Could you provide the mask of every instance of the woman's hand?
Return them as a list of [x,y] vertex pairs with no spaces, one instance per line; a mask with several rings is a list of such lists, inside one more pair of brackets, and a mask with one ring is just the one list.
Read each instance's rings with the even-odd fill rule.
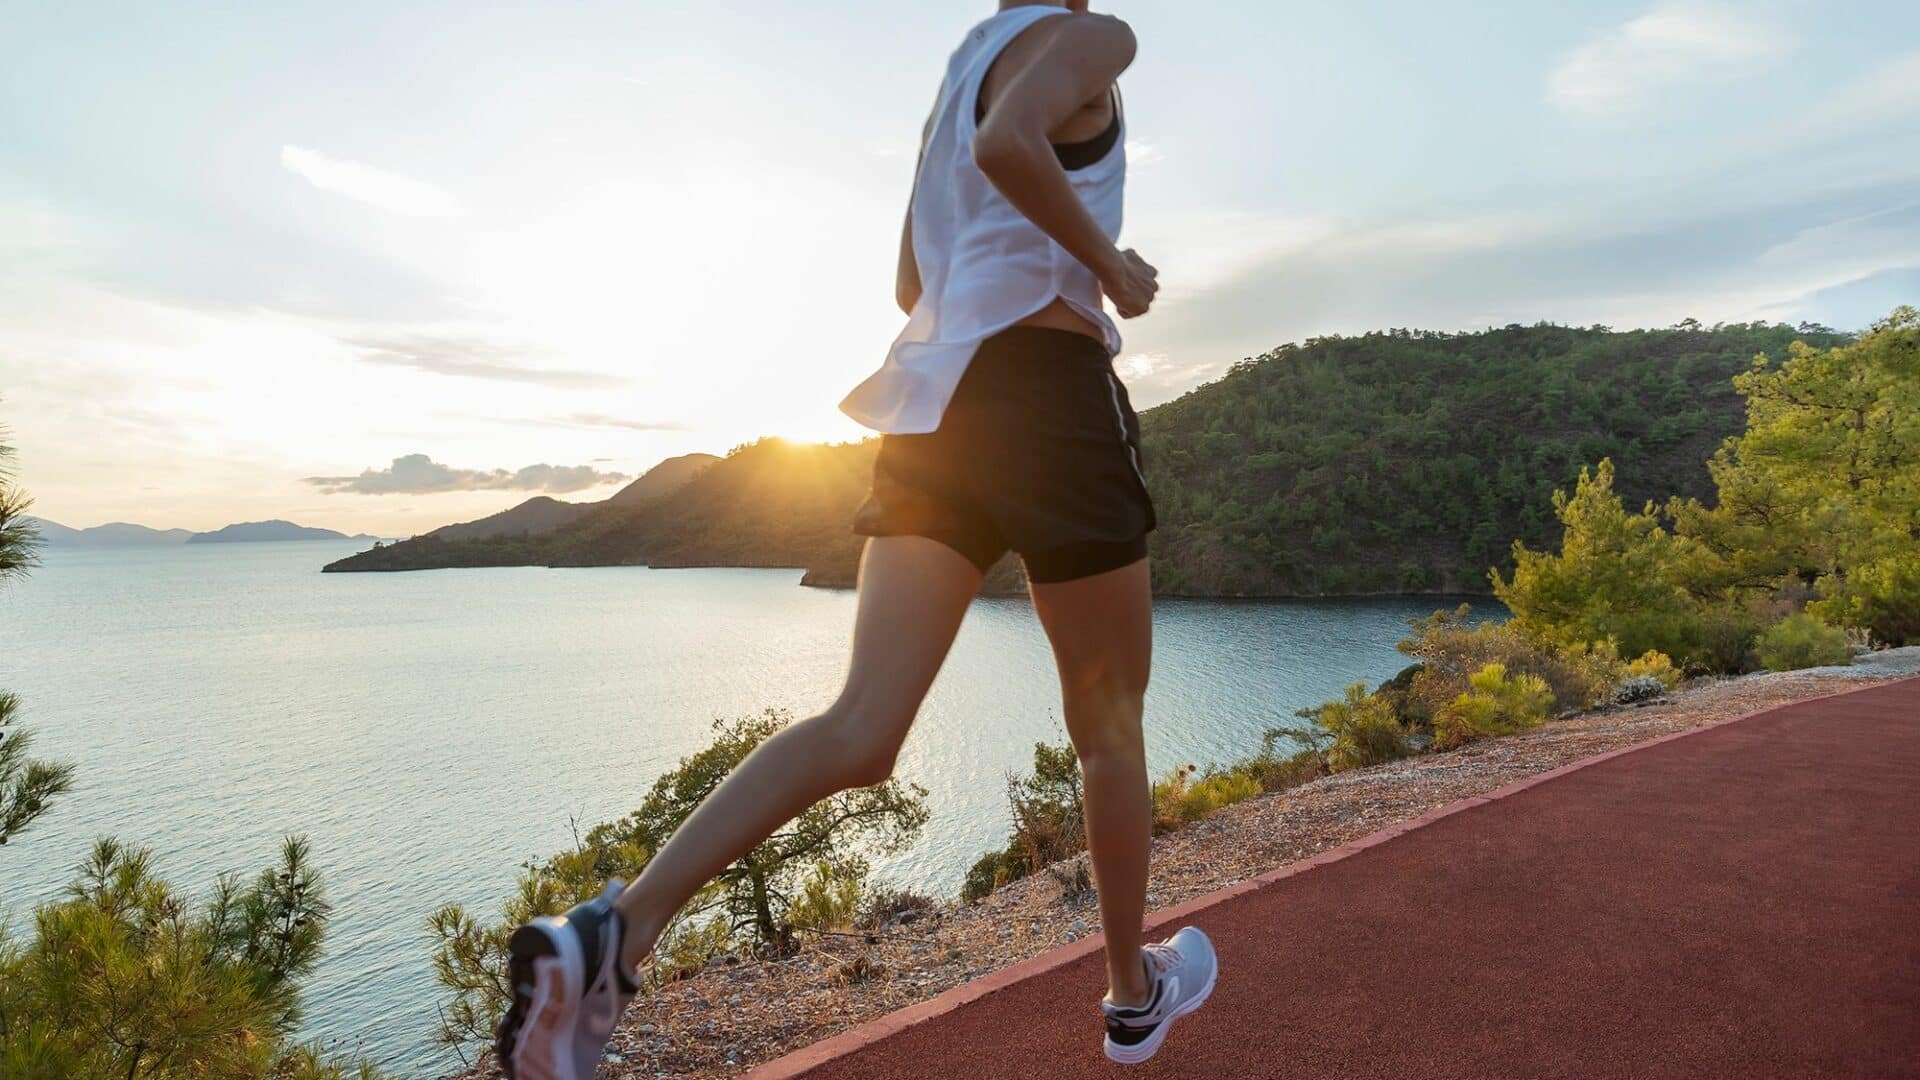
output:
[[1100,284],[1122,318],[1130,319],[1147,314],[1158,292],[1157,270],[1132,249],[1127,249],[1119,253],[1118,261],[1105,273],[1101,275]]

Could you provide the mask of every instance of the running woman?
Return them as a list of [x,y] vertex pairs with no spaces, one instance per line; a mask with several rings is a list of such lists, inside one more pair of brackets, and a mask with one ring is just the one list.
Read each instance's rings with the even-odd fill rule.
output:
[[1204,933],[1188,927],[1162,943],[1142,942],[1152,818],[1141,722],[1151,654],[1151,605],[1146,536],[1156,522],[1139,463],[1139,423],[1111,366],[1121,341],[1102,296],[1125,318],[1146,314],[1157,293],[1157,271],[1134,251],[1118,249],[1125,176],[1124,117],[1116,80],[1135,58],[1136,39],[1125,22],[1088,12],[1085,0],[1003,0],[997,13],[970,30],[950,61],[924,140],[898,257],[897,301],[910,318],[879,371],[847,395],[842,410],[883,435],[870,494],[853,525],[865,537],[850,673],[833,706],[770,737],[692,813],[631,886],[518,929],[511,939],[512,1006],[498,1028],[497,1058],[517,1080],[588,1080],[637,985],[637,970],[670,920],[701,886],[809,806],[841,790],[884,782],[985,574],[1010,549],[1024,560],[1034,606],[1051,644],[1063,689],[1065,723],[1083,769],[1087,839],[1100,902],[1110,990],[1103,1002],[1106,1056],[1130,1064],[1153,1057],[1174,1019],[1201,1006],[1215,984],[1216,954]]

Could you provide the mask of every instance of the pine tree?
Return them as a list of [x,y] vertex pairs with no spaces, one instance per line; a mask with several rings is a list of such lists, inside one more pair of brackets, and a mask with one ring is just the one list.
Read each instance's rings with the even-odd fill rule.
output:
[[[0,847],[29,827],[47,809],[53,799],[71,788],[73,766],[29,758],[32,733],[13,728],[20,708],[17,696],[0,690]],[[22,578],[38,561],[39,532],[35,521],[25,516],[33,501],[14,483],[13,448],[5,442],[5,430],[0,428],[0,587]]]

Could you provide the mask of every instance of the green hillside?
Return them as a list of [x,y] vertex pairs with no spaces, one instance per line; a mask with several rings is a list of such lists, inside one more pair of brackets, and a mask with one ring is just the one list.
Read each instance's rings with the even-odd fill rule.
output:
[[1700,328],[1685,324],[1673,330],[1620,332],[1543,325],[1455,335],[1399,330],[1285,346],[1143,416],[1148,478],[1162,522],[1153,547],[1157,586],[1166,592],[1202,595],[1287,595],[1486,591],[1488,567],[1507,565],[1514,538],[1537,546],[1558,538],[1549,497],[1603,457],[1615,458],[1629,503],[1712,493],[1705,462],[1723,438],[1742,430],[1743,404],[1729,381],[1763,351],[1779,356],[1795,338],[1830,346],[1844,336],[1761,324]]
[[[1616,460],[1628,501],[1712,493],[1705,462],[1723,438],[1742,429],[1743,408],[1729,381],[1761,351],[1779,355],[1796,337],[1826,346],[1844,338],[1758,324],[1627,332],[1538,325],[1459,335],[1394,331],[1285,346],[1142,416],[1146,469],[1162,523],[1153,540],[1155,586],[1168,594],[1272,596],[1397,592],[1486,592],[1488,567],[1506,567],[1514,538],[1539,547],[1558,538],[1549,496],[1603,456]],[[768,439],[740,448],[670,495],[622,506],[602,506],[549,534],[453,542],[424,538],[375,549],[328,567],[343,571],[503,565],[781,566],[807,569],[810,584],[851,585],[861,541],[847,530],[851,515],[865,494],[876,442],[820,446]],[[1017,588],[1017,579],[996,575],[996,586]]]

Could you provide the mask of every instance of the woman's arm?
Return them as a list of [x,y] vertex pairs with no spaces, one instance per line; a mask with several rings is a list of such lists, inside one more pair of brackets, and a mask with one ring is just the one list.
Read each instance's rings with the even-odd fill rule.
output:
[[912,229],[912,210],[910,202],[902,230],[896,277],[896,300],[902,311],[910,316],[922,293],[922,285],[913,248]]
[[[910,316],[923,291],[913,246],[912,227],[912,201],[911,194],[903,225],[896,274],[896,301],[904,313]],[[925,150],[937,115],[938,102],[923,126],[922,141],[915,171],[914,188],[917,189],[919,172],[924,163]]]
[[1125,22],[1106,16],[1078,14],[1049,19],[1033,28],[1048,35],[995,95],[972,143],[975,163],[1010,203],[1096,275],[1122,316],[1132,317],[1146,312],[1157,290],[1157,272],[1135,253],[1117,249],[1087,211],[1050,145],[1050,134],[1109,89],[1135,58],[1136,40]]

